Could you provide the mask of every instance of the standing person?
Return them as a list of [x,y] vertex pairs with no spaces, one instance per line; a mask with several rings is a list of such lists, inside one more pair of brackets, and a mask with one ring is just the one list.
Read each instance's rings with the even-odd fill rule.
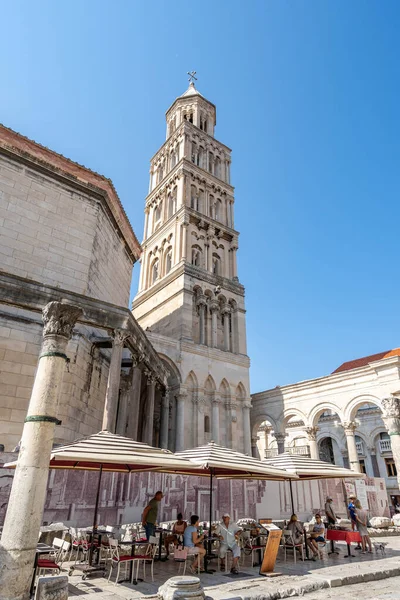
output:
[[235,523],[230,521],[230,515],[227,513],[222,516],[222,523],[217,526],[216,530],[216,534],[221,539],[220,550],[219,548],[220,565],[221,569],[225,569],[225,559],[228,548],[232,551],[233,559],[231,573],[238,574],[238,565],[241,552],[238,542],[237,535],[243,530]]
[[357,498],[355,501],[355,511],[357,522],[357,527],[359,532],[361,536],[362,549],[362,553],[366,553],[366,547],[368,544],[368,552],[372,554],[372,546],[370,538],[368,533],[367,524],[368,518],[367,511],[362,508],[360,501]]
[[145,508],[142,515],[142,524],[145,529],[147,542],[149,538],[155,534],[155,527],[157,520],[159,504],[163,497],[163,492],[158,490],[153,498]]
[[[357,500],[355,495],[351,494],[349,497],[349,501],[348,510],[350,516],[351,522],[352,530],[355,531],[357,527],[357,522],[355,504],[356,500]],[[360,550],[361,548],[360,544],[356,545],[356,549]]]
[[182,513],[178,513],[177,520],[174,525],[171,534],[166,536],[164,540],[165,547],[166,551],[166,556],[168,559],[169,553],[169,546],[172,542],[176,548],[180,541],[182,537],[187,526],[187,522],[183,520],[183,516]]
[[[193,574],[196,574],[196,570],[200,567],[201,569],[201,562],[203,558],[206,553],[206,551],[202,543],[204,539],[204,534],[199,535],[198,531],[199,521],[199,515],[192,515],[190,519],[190,525],[186,527],[183,537],[184,539],[184,547],[188,547],[188,553],[197,555],[192,565],[191,569]],[[204,572],[202,568],[200,572]]]
[[325,512],[328,522],[328,527],[329,527],[336,524],[337,518],[334,509],[333,504],[332,497],[328,496],[326,499],[325,508]]

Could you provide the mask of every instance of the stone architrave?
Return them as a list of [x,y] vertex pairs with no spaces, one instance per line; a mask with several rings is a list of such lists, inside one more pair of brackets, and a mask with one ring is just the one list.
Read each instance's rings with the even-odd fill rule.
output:
[[108,379],[105,402],[103,417],[102,429],[113,433],[115,432],[118,401],[120,385],[121,366],[122,354],[125,341],[129,336],[128,332],[118,329],[117,329],[113,333],[114,338],[109,369]]
[[285,442],[287,435],[287,433],[283,432],[274,432],[272,435],[274,436],[277,442],[278,448],[278,454],[281,454],[285,452]]
[[356,445],[355,436],[355,431],[357,426],[354,421],[351,421],[343,423],[343,427],[346,437],[348,452],[349,463],[350,469],[356,472],[361,472]]
[[394,396],[391,396],[386,398],[382,399],[382,418],[390,437],[393,458],[395,462],[397,473],[397,480],[400,487],[400,399]]
[[0,545],[0,600],[26,600],[29,596],[35,553],[45,502],[49,468],[49,460],[53,444],[55,427],[59,422],[56,415],[60,396],[63,376],[68,359],[65,352],[75,324],[83,312],[80,308],[63,302],[54,301],[46,305],[42,313],[44,325],[42,347],[22,436],[19,455],[3,529]]
[[35,596],[35,600],[68,600],[68,576],[47,576],[38,578],[37,586]]
[[306,427],[304,431],[306,432],[309,444],[310,450],[310,457],[313,459],[319,459],[319,454],[317,442],[316,438],[318,430],[318,427]]

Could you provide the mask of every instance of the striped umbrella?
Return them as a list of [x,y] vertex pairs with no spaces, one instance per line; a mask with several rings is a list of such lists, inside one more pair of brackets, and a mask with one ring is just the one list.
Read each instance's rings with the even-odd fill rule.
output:
[[208,443],[208,444],[176,453],[175,456],[184,459],[188,460],[199,469],[195,474],[198,476],[210,476],[210,520],[209,535],[211,538],[212,508],[212,492],[213,478],[226,479],[244,479],[273,480],[280,481],[288,479],[298,479],[298,475],[287,472],[281,468],[265,464],[265,462],[225,447],[219,445],[213,442]]
[[[287,452],[278,455],[274,458],[263,460],[262,463],[272,467],[281,468],[303,480],[335,478],[341,479],[358,478],[365,478],[366,474],[355,472],[349,469],[316,459],[313,459],[303,455],[295,455]],[[289,479],[292,508],[294,514],[294,504],[291,480]]]

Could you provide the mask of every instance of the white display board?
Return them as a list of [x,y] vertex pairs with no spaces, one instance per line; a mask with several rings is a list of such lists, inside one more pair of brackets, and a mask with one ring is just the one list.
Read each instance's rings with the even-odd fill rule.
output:
[[360,479],[361,480],[355,480],[356,495],[361,504],[361,505],[364,510],[368,510],[369,508],[366,485],[365,481]]

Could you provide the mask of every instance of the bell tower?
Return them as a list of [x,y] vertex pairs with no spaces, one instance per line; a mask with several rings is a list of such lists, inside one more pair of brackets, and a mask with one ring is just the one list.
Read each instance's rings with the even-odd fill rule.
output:
[[168,447],[174,450],[195,446],[212,440],[251,453],[250,420],[249,360],[247,356],[244,291],[237,274],[236,256],[239,235],[234,226],[234,190],[230,181],[231,149],[215,139],[216,107],[197,90],[192,79],[184,94],[176,99],[166,113],[166,141],[151,160],[149,193],[145,203],[145,220],[139,289],[133,303],[133,313],[159,353],[174,372],[175,388],[170,399]]

